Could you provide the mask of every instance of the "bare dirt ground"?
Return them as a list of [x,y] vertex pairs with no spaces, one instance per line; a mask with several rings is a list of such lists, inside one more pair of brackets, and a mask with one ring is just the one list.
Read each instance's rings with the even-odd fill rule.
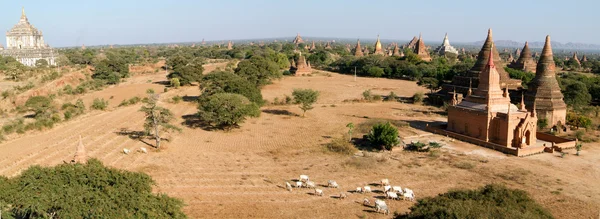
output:
[[[150,174],[156,182],[155,191],[182,199],[185,203],[185,212],[192,218],[388,218],[359,203],[365,198],[373,199],[382,193],[360,194],[349,193],[347,199],[339,200],[335,198],[339,193],[376,182],[383,178],[389,178],[392,184],[410,188],[415,191],[417,198],[431,196],[456,188],[477,188],[489,183],[498,183],[527,191],[558,218],[596,218],[600,207],[600,147],[595,144],[586,144],[581,156],[569,155],[561,159],[554,153],[522,158],[507,156],[497,152],[419,130],[426,122],[445,121],[444,117],[436,114],[437,108],[396,102],[352,103],[343,100],[361,98],[363,90],[370,89],[376,94],[387,94],[391,91],[404,98],[426,90],[409,81],[363,78],[354,81],[353,77],[335,74],[306,77],[287,77],[263,88],[264,99],[271,100],[291,94],[292,88],[311,88],[321,91],[321,97],[315,107],[303,118],[295,115],[302,113],[297,106],[264,106],[261,117],[247,120],[239,129],[230,132],[210,131],[183,126],[183,132],[170,134],[171,141],[165,144],[163,150],[125,155],[121,152],[124,147],[135,150],[149,145],[116,133],[123,129],[142,131],[142,113],[138,112],[140,105],[113,108],[121,100],[144,94],[149,87],[162,92],[163,85],[154,82],[164,81],[164,73],[136,75],[125,83],[83,96],[86,102],[96,97],[112,97],[109,111],[95,111],[46,131],[31,133],[0,144],[0,175],[13,176],[32,165],[55,165],[72,158],[77,144],[78,136],[82,136],[88,155],[114,167]],[[410,123],[412,127],[401,128],[401,135],[408,140],[435,140],[443,142],[446,147],[435,153],[418,153],[401,151],[365,153],[364,157],[343,156],[326,152],[323,145],[347,132],[345,125],[350,122],[359,124],[373,119],[382,119]],[[301,174],[307,174],[320,185],[332,179],[340,183],[341,189],[324,188],[325,197],[313,196],[309,189],[294,189],[291,193],[282,188],[285,182],[297,178]],[[190,101],[172,105],[166,101],[174,95],[198,95],[198,87],[189,87],[170,91],[162,96],[164,106],[170,108],[181,124],[181,117],[197,112],[196,105]],[[415,203],[407,201],[387,201],[392,211],[405,212]]]

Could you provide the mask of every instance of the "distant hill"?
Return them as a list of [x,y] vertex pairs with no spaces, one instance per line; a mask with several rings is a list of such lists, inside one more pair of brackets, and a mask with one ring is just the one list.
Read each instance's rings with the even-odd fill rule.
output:
[[[574,43],[568,42],[570,43],[563,43],[552,41],[552,48],[555,49],[578,50],[600,50],[600,45],[594,44]],[[499,47],[520,48],[524,47],[524,42],[519,42],[508,40],[495,40],[495,45]],[[545,42],[529,42],[529,48],[543,48]],[[473,45],[483,45],[484,41],[478,41],[471,44]]]

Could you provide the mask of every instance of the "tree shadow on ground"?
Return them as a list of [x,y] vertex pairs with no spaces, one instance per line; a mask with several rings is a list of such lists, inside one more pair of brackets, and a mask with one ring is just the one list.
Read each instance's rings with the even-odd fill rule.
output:
[[184,115],[181,117],[185,120],[182,123],[182,125],[186,126],[193,129],[195,128],[199,128],[208,131],[223,130],[228,131],[232,129],[239,128],[239,125],[235,125],[229,128],[230,129],[226,129],[223,127],[215,126],[199,118],[198,114],[187,114],[189,115]]
[[158,82],[153,82],[153,84],[163,85],[166,86],[170,86],[170,81],[156,81]]
[[427,130],[425,130],[427,126],[438,126],[446,124],[446,122],[436,121],[430,122],[415,120],[404,120],[404,122],[407,122],[410,126],[410,127],[421,130],[425,131]]
[[187,96],[183,96],[182,99],[185,102],[198,102],[199,98],[199,96],[191,96],[185,95]]
[[297,116],[296,117],[301,116],[299,115],[294,113],[287,110],[271,109],[266,109],[261,111],[264,113],[276,115]]
[[[156,147],[156,146],[146,141],[146,139],[148,136],[146,135],[147,133],[143,131],[135,131],[124,128],[123,128],[116,132],[116,134],[123,136],[128,136],[130,139],[139,141],[151,147]],[[161,138],[161,140],[164,140],[168,141],[168,139],[165,139]]]

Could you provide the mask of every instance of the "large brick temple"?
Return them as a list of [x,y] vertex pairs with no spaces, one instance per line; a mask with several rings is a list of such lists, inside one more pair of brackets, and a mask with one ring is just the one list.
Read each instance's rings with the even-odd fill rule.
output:
[[513,104],[511,104],[507,89],[502,90],[500,80],[500,75],[494,62],[494,52],[488,52],[489,58],[487,63],[478,78],[479,83],[477,89],[473,92],[469,92],[465,99],[459,103],[454,97],[453,103],[448,109],[448,123],[447,130],[477,139],[484,142],[490,142],[510,148],[524,148],[536,145],[537,118],[535,113],[527,111],[523,105],[519,108]]

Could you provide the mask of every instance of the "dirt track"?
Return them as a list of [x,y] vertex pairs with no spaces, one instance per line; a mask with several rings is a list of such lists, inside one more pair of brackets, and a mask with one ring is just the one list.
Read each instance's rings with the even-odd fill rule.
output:
[[[391,91],[402,97],[408,97],[419,91],[426,92],[425,88],[419,87],[413,82],[395,80],[360,78],[354,83],[353,77],[334,74],[330,76],[289,77],[263,88],[264,98],[268,100],[290,94],[293,88],[312,88],[321,91],[322,95],[318,103],[304,118],[292,115],[301,113],[297,106],[276,106],[264,107],[260,118],[250,119],[237,130],[230,132],[210,131],[182,126],[184,132],[171,134],[172,139],[160,152],[121,154],[123,148],[138,149],[149,145],[116,133],[122,129],[142,130],[142,113],[138,112],[140,105],[118,108],[103,112],[95,111],[75,120],[61,124],[50,130],[30,134],[0,144],[0,175],[13,176],[31,165],[54,165],[70,159],[75,152],[78,136],[82,136],[88,155],[99,159],[108,165],[129,170],[147,172],[157,182],[155,190],[185,200],[185,212],[192,218],[349,218],[365,216],[369,218],[384,217],[357,203],[366,197],[373,198],[382,194],[350,194],[344,201],[333,198],[343,191],[373,183],[383,178],[389,178],[392,184],[413,189],[418,197],[433,196],[453,188],[474,188],[493,182],[528,191],[558,218],[586,218],[597,217],[600,204],[600,167],[600,148],[596,145],[587,145],[581,157],[570,155],[562,159],[550,154],[521,158],[509,157],[494,151],[459,142],[451,142],[443,136],[424,136],[423,140],[436,139],[444,142],[447,148],[437,157],[426,154],[397,151],[390,153],[369,153],[367,157],[356,159],[324,152],[322,145],[347,132],[345,125],[350,122],[357,124],[373,118],[380,118],[403,121],[444,121],[443,117],[429,112],[431,108],[401,103],[342,103],[348,99],[360,98],[363,90],[372,89],[374,94],[387,94]],[[163,80],[163,74],[136,76],[127,83],[83,96],[86,101],[99,97],[113,97],[110,106],[116,106],[120,100],[143,94],[148,87],[162,92],[161,85],[146,82]],[[325,189],[325,197],[311,196],[309,190],[299,189],[289,192],[282,188],[285,182],[296,178],[301,174],[307,174],[319,184],[325,184],[330,178],[340,183],[341,189]],[[169,104],[165,100],[174,95],[197,95],[199,89],[190,87],[170,91],[163,96],[164,104],[182,121],[181,116],[195,113],[197,109],[194,103]],[[405,212],[413,203],[406,201],[387,201],[392,211]],[[411,128],[404,128],[401,133],[407,135],[427,133]],[[456,167],[465,162],[472,163],[473,169],[462,169]]]

